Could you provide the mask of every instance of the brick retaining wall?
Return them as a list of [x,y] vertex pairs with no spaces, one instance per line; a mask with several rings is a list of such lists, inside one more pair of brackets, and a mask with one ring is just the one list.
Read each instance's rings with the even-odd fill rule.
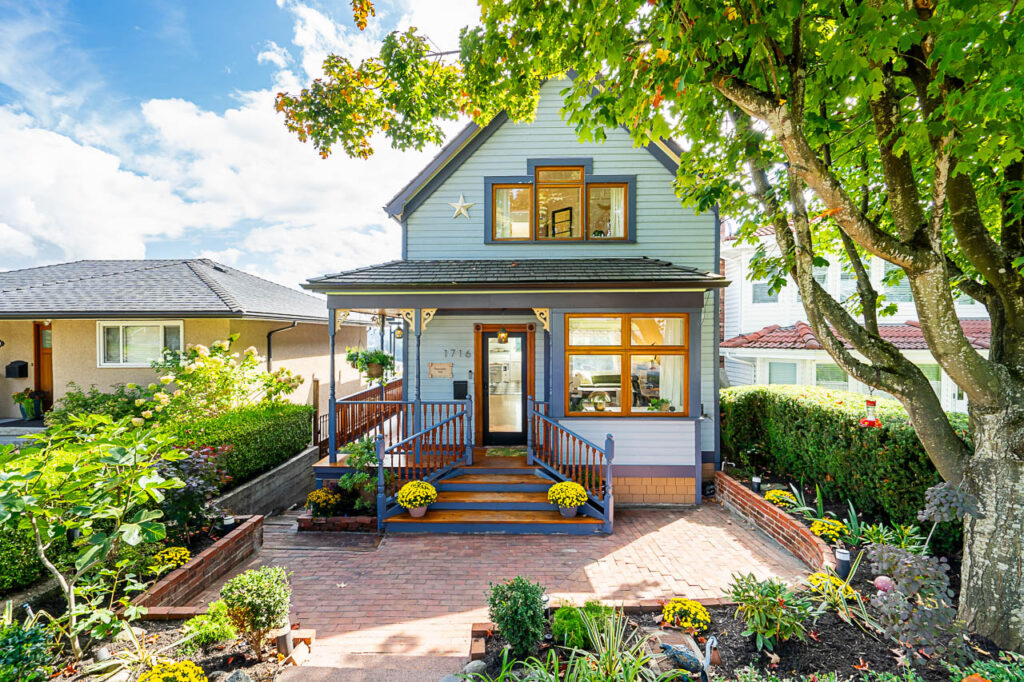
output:
[[207,611],[205,605],[188,605],[192,600],[263,546],[263,515],[255,515],[247,518],[235,529],[193,558],[185,565],[170,572],[145,592],[133,599],[133,604],[146,607],[149,612],[141,618],[147,620],[169,620],[189,618]]
[[716,497],[726,508],[749,521],[775,540],[812,570],[819,571],[827,567],[835,570],[836,564],[834,552],[825,542],[810,532],[809,528],[786,512],[769,502],[742,483],[720,471],[715,471]]

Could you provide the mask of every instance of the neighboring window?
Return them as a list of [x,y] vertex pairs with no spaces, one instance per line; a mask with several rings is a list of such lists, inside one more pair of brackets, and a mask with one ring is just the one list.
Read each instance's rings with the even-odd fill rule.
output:
[[884,278],[886,282],[895,281],[891,278],[899,278],[898,283],[886,286],[886,297],[889,302],[911,302],[913,299],[908,279],[899,267],[889,262],[885,262],[884,269]]
[[688,414],[688,316],[684,314],[669,314],[566,315],[567,342],[566,357],[567,387],[566,414],[594,416],[630,414],[634,415],[669,414],[683,416]]
[[513,240],[522,239],[527,240],[532,238],[532,209],[533,199],[531,185],[494,185],[492,203],[494,215],[493,234],[493,239]]
[[[814,279],[819,285],[827,290],[827,286],[828,266],[814,266],[812,275]],[[797,301],[801,303],[802,299],[798,289],[797,294]]]
[[855,274],[844,269],[840,275],[840,300],[844,301],[857,292],[857,283]]
[[99,366],[123,366],[148,367],[152,362],[162,359],[162,349],[181,350],[182,322],[132,322],[98,322],[99,350]]
[[941,367],[937,364],[924,364],[922,365],[917,365],[931,385],[935,393],[941,396]]
[[538,239],[550,239],[573,240],[582,238],[583,214],[583,194],[584,172],[582,167],[569,167],[565,168],[536,168]]
[[774,362],[769,362],[769,384],[782,384],[791,385],[797,383],[797,367],[796,363],[790,362]]
[[817,386],[835,390],[848,390],[849,386],[848,379],[848,375],[837,364],[831,363],[816,363],[815,370],[815,382]]
[[771,282],[754,282],[752,286],[753,290],[753,303],[773,303],[778,302],[778,291],[771,292]]
[[624,239],[627,235],[626,217],[627,213],[628,189],[626,184],[587,184],[587,237],[593,239]]

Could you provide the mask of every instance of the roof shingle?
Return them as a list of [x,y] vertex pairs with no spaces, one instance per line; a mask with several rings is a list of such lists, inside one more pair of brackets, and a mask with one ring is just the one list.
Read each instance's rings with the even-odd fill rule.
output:
[[170,260],[121,260],[79,261],[19,270],[0,272],[0,318],[108,315],[189,315],[320,321],[326,320],[326,305],[323,300],[207,259],[174,259]]
[[[722,348],[748,348],[806,350],[818,350],[822,348],[809,325],[801,320],[789,326],[770,325],[754,332],[729,339],[720,344]],[[879,324],[879,332],[882,338],[892,343],[901,350],[927,350],[928,348],[918,321],[909,321],[904,323]],[[990,319],[961,319],[961,326],[974,347],[980,349],[988,349],[990,342]],[[852,348],[847,341],[846,348]]]

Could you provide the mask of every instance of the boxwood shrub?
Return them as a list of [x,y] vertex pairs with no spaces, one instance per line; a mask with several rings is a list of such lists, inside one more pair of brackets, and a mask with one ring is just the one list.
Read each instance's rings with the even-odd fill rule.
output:
[[[865,395],[803,386],[745,386],[721,390],[721,433],[723,457],[741,466],[763,466],[772,471],[821,486],[826,497],[839,501],[852,500],[858,510],[881,513],[896,523],[918,523],[917,512],[924,507],[924,491],[942,480],[917,437],[904,409],[896,400],[878,400],[878,414],[883,426],[875,428],[860,427],[858,422],[864,415]],[[960,436],[970,445],[967,415],[954,413],[949,418]]]
[[286,404],[261,405],[236,409],[211,418],[175,423],[170,426],[181,443],[202,446],[215,446],[230,445],[231,449],[218,463],[232,479],[223,489],[236,486],[273,468],[300,452],[311,443],[313,406]]

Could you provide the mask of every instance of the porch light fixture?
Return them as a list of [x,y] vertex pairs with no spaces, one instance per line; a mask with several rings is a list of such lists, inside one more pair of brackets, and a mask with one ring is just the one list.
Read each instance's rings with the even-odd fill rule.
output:
[[859,421],[859,425],[862,427],[874,428],[882,425],[876,414],[876,401],[873,399],[867,399],[865,402],[865,416]]
[[395,329],[394,335],[396,339],[402,339],[404,335],[404,333],[403,329],[399,327]]
[[497,333],[497,339],[499,343],[503,344],[507,343],[509,335],[507,330],[502,326]]

